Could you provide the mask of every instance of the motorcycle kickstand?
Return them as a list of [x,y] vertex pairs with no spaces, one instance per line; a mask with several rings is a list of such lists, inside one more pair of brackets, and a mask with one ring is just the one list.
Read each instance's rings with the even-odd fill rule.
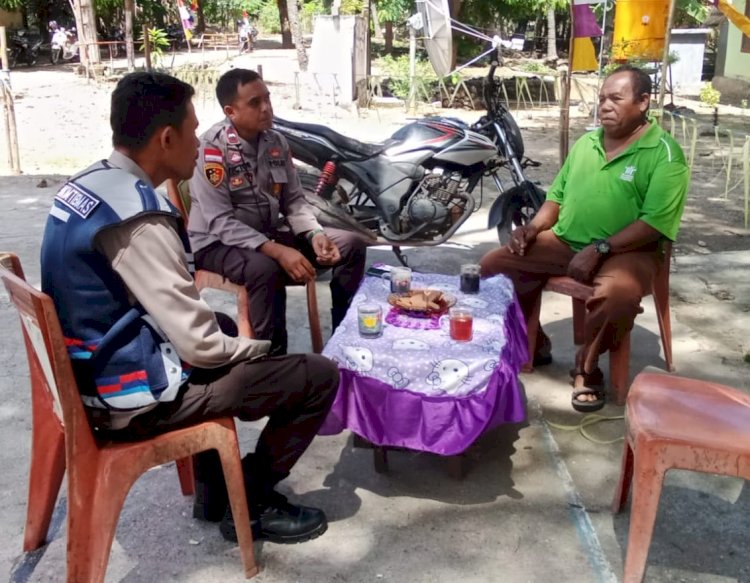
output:
[[405,267],[409,267],[407,258],[402,252],[400,246],[392,246],[392,250],[401,264]]

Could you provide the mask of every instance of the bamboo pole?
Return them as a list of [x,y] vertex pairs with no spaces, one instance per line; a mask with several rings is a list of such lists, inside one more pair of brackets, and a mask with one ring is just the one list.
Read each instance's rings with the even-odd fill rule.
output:
[[7,52],[7,44],[6,29],[4,26],[0,28],[0,57],[2,64],[2,77],[0,81],[2,88],[4,114],[6,129],[6,140],[8,148],[8,160],[11,171],[15,176],[21,174],[17,129],[13,97],[10,82],[10,76]]
[[673,24],[676,2],[676,0],[670,0],[670,4],[669,9],[666,29],[665,34],[665,43],[661,66],[659,94],[658,101],[658,108],[660,115],[663,110],[667,75],[667,71],[669,64],[669,50],[671,39],[671,31]]

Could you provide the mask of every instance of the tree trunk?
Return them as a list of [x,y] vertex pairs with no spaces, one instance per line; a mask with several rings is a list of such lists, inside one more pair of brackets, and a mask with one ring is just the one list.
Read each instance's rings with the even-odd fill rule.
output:
[[[450,16],[456,20],[460,20],[461,12],[464,0],[449,0]],[[452,42],[451,44],[452,48],[451,69],[455,69],[457,61],[457,55],[458,43]],[[451,26],[451,33],[453,36],[452,28]]]
[[288,49],[294,47],[288,13],[286,0],[277,0],[277,4],[279,13],[282,41],[282,48]]
[[393,30],[393,22],[389,21],[385,21],[385,44],[384,48],[385,54],[392,55],[393,45],[393,39],[394,35]]
[[203,0],[198,0],[197,3],[196,17],[197,21],[195,31],[196,34],[202,34],[205,30],[206,27],[205,22],[205,18],[203,6]]
[[547,59],[557,59],[556,40],[556,29],[554,5],[550,4],[547,11]]
[[[373,27],[373,33],[376,39],[383,40],[383,34],[382,30],[380,26],[376,2],[370,2],[370,11]],[[369,27],[369,23],[367,23],[368,29]]]
[[297,0],[286,0],[286,1],[293,40],[296,48],[298,63],[301,71],[307,71],[308,61],[299,19],[299,14]]
[[128,71],[131,72],[135,70],[135,56],[133,32],[133,21],[135,6],[134,0],[125,0],[124,4],[125,16],[125,31],[126,55]]
[[100,57],[98,47],[95,43],[97,42],[96,18],[94,4],[93,0],[69,0],[73,9],[76,22],[79,46],[79,52],[81,63],[88,71],[89,65],[100,63]]

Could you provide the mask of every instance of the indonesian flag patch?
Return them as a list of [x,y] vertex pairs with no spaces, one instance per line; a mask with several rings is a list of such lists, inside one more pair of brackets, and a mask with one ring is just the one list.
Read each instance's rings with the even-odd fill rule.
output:
[[212,148],[208,147],[204,149],[204,162],[208,163],[211,162],[221,164],[223,164],[223,155],[220,149]]
[[224,179],[225,175],[225,169],[223,165],[215,162],[209,162],[204,165],[204,173],[209,183],[214,187],[220,186]]

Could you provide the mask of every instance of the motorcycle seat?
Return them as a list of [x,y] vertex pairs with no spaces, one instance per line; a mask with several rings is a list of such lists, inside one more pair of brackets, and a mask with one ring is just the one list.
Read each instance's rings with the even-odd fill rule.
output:
[[363,142],[347,137],[319,124],[312,124],[287,121],[274,115],[274,126],[279,126],[281,127],[322,136],[334,144],[339,148],[352,153],[361,158],[367,158],[375,156],[381,153],[391,145],[391,140],[384,143],[373,143]]

